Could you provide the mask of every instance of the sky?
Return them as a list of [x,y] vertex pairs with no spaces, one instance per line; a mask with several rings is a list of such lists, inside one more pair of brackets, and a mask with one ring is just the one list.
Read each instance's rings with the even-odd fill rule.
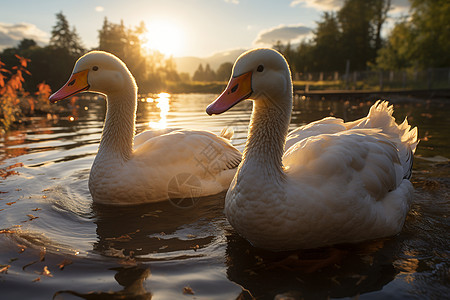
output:
[[[41,45],[48,44],[52,28],[56,23],[56,13],[63,12],[71,27],[75,27],[85,47],[90,50],[98,45],[98,33],[106,16],[110,22],[119,23],[122,19],[126,27],[135,27],[143,20],[148,30],[146,37],[148,47],[159,50],[165,54],[177,57],[187,56],[206,57],[215,53],[237,49],[247,49],[274,45],[277,40],[294,43],[311,36],[311,34],[324,11],[337,11],[345,0],[169,0],[78,0],[74,1],[60,0],[0,0],[0,49],[15,46],[23,38],[32,38]],[[407,13],[409,6],[408,0],[392,0],[393,8],[390,13],[393,18]],[[387,27],[393,24],[395,19],[391,19]]]

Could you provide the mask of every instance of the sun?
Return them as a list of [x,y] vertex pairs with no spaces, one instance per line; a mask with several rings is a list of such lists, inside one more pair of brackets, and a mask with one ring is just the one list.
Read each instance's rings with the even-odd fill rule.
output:
[[147,27],[148,31],[144,37],[145,42],[143,46],[149,49],[153,50],[157,50],[163,54],[169,56],[175,56],[179,54],[181,50],[183,42],[183,34],[180,26],[177,24],[168,20],[158,20],[150,23]]

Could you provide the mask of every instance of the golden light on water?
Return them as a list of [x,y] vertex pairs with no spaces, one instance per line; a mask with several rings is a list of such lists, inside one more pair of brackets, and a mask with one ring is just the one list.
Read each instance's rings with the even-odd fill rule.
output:
[[148,30],[144,37],[145,42],[144,47],[153,50],[157,50],[163,54],[168,56],[181,54],[179,52],[183,47],[183,33],[181,28],[179,25],[172,22],[164,19],[165,20],[156,20],[152,22],[147,26]]
[[167,115],[169,111],[170,107],[170,94],[166,93],[161,93],[157,95],[157,98],[146,98],[146,102],[157,102],[156,107],[160,109],[160,120],[157,122],[150,121],[149,123],[149,127],[156,129],[163,129],[167,127]]

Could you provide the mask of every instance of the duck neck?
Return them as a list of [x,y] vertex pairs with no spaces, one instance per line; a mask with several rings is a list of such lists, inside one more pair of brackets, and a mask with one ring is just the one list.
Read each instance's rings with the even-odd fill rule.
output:
[[137,90],[135,88],[131,89],[124,89],[121,91],[113,93],[107,95],[107,112],[104,126],[98,153],[99,155],[106,154],[114,156],[125,161],[131,158],[132,152],[134,135],[135,131],[135,126]]
[[[251,174],[265,178],[269,178],[271,182],[281,181],[285,175],[283,170],[282,157],[284,153],[285,142],[290,120],[292,101],[292,97],[288,95],[284,101],[276,102],[270,99],[270,97],[260,96],[258,100],[254,101],[253,110],[249,128],[249,134],[243,156],[244,165],[251,169]],[[284,103],[286,106],[277,105],[277,103]]]

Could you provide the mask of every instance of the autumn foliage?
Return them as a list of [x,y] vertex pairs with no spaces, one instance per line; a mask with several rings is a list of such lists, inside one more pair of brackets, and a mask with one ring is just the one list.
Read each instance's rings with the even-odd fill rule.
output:
[[7,130],[17,121],[22,117],[34,113],[36,109],[43,110],[45,111],[49,106],[48,99],[51,93],[51,89],[47,84],[43,83],[38,84],[34,97],[24,90],[23,85],[25,80],[23,75],[32,75],[27,69],[28,64],[30,60],[19,55],[15,55],[18,60],[18,64],[9,70],[6,68],[4,63],[0,59],[0,126]]

